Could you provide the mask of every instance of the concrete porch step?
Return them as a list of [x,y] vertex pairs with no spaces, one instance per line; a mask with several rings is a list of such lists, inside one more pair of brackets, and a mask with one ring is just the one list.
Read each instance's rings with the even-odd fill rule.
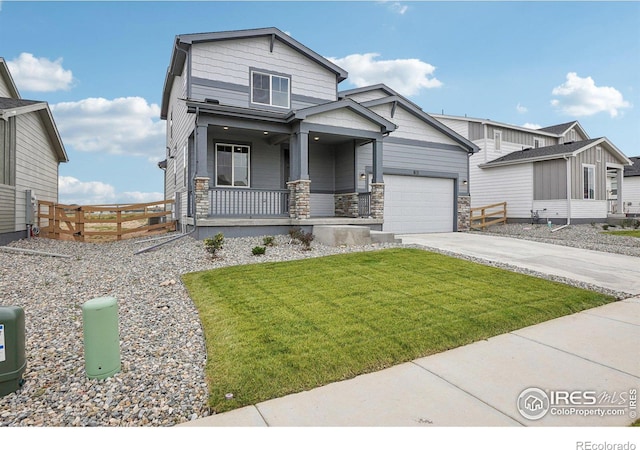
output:
[[400,238],[396,238],[394,234],[390,232],[376,231],[372,230],[370,231],[371,243],[402,243],[402,240]]

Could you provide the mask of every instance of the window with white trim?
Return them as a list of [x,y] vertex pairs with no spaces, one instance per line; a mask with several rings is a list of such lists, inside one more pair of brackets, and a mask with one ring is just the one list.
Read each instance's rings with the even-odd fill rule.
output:
[[277,107],[286,108],[290,108],[290,78],[256,71],[251,71],[251,102],[253,103]]
[[583,186],[583,199],[595,199],[595,165],[582,164],[583,172],[582,182]]
[[501,131],[494,130],[494,147],[496,151],[501,151],[502,133]]
[[534,138],[534,148],[544,147],[544,139],[540,138]]
[[574,142],[577,140],[577,136],[576,131],[575,129],[571,129],[569,133],[569,142]]
[[186,187],[187,185],[187,177],[188,179],[187,170],[187,146],[183,144],[183,186]]
[[596,160],[597,162],[601,162],[602,156],[602,148],[599,144],[597,147],[596,145]]
[[215,158],[215,174],[216,186],[223,186],[246,187],[250,187],[250,147],[246,145],[230,144],[223,144],[219,143],[215,145],[216,160]]

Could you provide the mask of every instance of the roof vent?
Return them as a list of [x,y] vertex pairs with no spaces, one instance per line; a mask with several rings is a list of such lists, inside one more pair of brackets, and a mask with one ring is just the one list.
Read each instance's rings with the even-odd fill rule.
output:
[[564,142],[563,145],[568,145],[574,143],[574,141],[567,141],[569,142]]
[[521,151],[527,151],[532,150],[532,147],[527,147],[529,148],[525,148]]
[[207,103],[214,104],[220,104],[219,100],[210,98],[205,98],[205,102]]

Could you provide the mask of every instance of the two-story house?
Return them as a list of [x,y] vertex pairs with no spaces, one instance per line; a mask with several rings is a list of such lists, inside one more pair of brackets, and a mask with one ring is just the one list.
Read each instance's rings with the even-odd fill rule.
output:
[[163,91],[161,118],[167,121],[166,160],[159,164],[165,173],[165,198],[176,200],[175,217],[185,225],[195,228],[199,239],[220,231],[230,236],[286,233],[292,225],[309,230],[315,225],[364,225],[372,229],[397,233],[459,230],[468,227],[468,155],[479,150],[478,146],[435,120],[410,101],[383,85],[339,92],[338,85],[348,77],[347,72],[276,28],[176,35]]
[[27,237],[36,221],[34,210],[37,199],[58,202],[58,171],[60,162],[67,162],[68,158],[47,102],[22,99],[14,82],[4,59],[0,57],[0,245],[16,240]]
[[469,177],[472,191],[471,204],[473,208],[507,201],[507,218],[512,222],[529,222],[535,214],[541,220],[550,220],[554,223],[577,223],[602,222],[611,217],[623,217],[624,191],[623,168],[632,162],[607,137],[591,138],[577,121],[536,129],[531,129],[483,119],[434,114],[433,117],[479,146],[482,150],[471,157]]

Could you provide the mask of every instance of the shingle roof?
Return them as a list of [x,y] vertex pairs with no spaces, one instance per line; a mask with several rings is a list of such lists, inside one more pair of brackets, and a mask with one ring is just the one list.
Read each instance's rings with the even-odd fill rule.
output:
[[597,138],[584,141],[578,141],[570,143],[543,147],[534,148],[513,152],[489,162],[486,164],[491,164],[501,162],[506,162],[533,159],[557,155],[569,154],[603,138]]
[[565,123],[546,127],[538,129],[537,131],[543,131],[560,135],[562,134],[577,122],[576,121],[572,121],[572,122]]
[[35,104],[42,103],[44,102],[38,101],[28,100],[0,97],[0,110],[23,107],[28,106]]
[[636,157],[630,157],[629,159],[633,162],[633,166],[625,166],[624,169],[624,175],[625,177],[636,176],[640,176],[640,156]]

